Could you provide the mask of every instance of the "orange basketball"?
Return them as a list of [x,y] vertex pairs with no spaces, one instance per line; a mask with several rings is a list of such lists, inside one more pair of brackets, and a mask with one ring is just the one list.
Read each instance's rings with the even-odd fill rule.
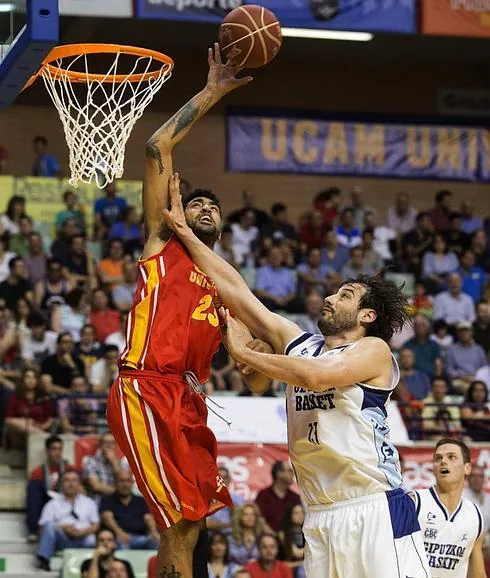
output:
[[280,24],[277,18],[270,10],[258,5],[245,5],[232,10],[224,19],[219,32],[219,42],[221,50],[227,58],[238,66],[248,68],[257,68],[263,66],[272,60],[278,53],[282,43],[282,37]]

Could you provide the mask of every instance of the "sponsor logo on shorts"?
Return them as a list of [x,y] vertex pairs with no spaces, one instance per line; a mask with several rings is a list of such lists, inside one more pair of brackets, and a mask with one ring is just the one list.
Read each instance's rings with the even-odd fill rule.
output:
[[226,485],[222,477],[218,475],[216,479],[217,487],[217,493],[218,493],[224,488],[226,488]]

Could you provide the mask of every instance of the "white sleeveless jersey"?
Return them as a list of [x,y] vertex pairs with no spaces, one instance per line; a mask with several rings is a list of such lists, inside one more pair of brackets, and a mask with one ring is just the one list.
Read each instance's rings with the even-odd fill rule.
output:
[[[312,392],[300,387],[288,386],[286,394],[287,402],[289,452],[303,499],[307,505],[327,505],[399,488],[402,482],[398,452],[389,440],[389,429],[386,423],[386,404],[399,379],[399,369],[394,357],[391,384],[384,390],[360,383],[340,388],[331,387],[326,383],[323,392]],[[350,344],[322,352],[324,341],[324,336],[302,333],[285,348],[285,355],[310,358],[335,355],[356,344]]]
[[425,549],[429,564],[432,578],[467,578],[469,559],[475,542],[483,531],[483,518],[478,506],[462,496],[461,502],[450,517],[437,492],[435,487],[425,490],[414,491],[417,513],[423,536]]

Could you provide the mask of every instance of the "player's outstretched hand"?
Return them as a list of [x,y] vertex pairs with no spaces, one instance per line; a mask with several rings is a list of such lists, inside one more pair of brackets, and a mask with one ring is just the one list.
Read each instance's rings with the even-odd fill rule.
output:
[[254,77],[248,76],[237,78],[237,75],[242,69],[233,65],[231,61],[227,61],[224,65],[222,61],[219,43],[214,43],[214,46],[208,49],[208,59],[209,69],[207,82],[207,86],[212,92],[220,97],[220,98],[229,92],[252,81]]
[[177,172],[169,176],[169,193],[171,209],[164,209],[163,214],[167,226],[179,236],[181,237],[191,231],[186,222],[184,210],[182,202],[182,196],[180,192],[180,179]]
[[253,339],[251,333],[243,322],[239,319],[235,317],[232,317],[228,309],[221,307],[219,310],[219,314],[222,320],[221,329],[223,337],[223,341],[230,355],[237,361],[242,361],[241,356],[247,348],[247,344]]
[[[253,351],[256,351],[260,353],[264,353],[273,354],[274,350],[270,344],[259,339],[253,339],[247,343],[247,348]],[[237,362],[237,367],[242,374],[246,376],[254,372],[255,370],[249,366],[241,362]]]

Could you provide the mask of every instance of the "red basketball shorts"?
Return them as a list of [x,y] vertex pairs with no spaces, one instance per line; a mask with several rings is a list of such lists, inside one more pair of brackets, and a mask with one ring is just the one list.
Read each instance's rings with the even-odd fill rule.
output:
[[121,374],[112,385],[107,402],[107,419],[111,430],[120,448],[127,458],[139,488],[158,525],[163,528],[172,526],[182,519],[197,521],[225,506],[232,506],[232,500],[217,471],[217,443],[213,433],[207,426],[207,409],[204,401],[199,394],[192,391],[183,379],[177,376],[162,376],[154,372],[140,371],[128,371]]

